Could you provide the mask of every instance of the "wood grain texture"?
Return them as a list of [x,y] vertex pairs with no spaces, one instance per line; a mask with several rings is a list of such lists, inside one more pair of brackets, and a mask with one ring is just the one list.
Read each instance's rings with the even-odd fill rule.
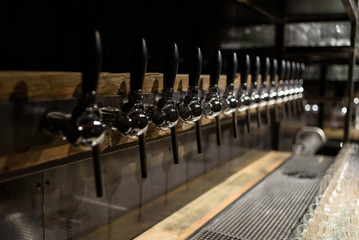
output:
[[[336,140],[340,141],[344,139],[344,129],[342,128],[337,128],[337,129],[329,127],[326,127],[323,129],[328,139]],[[359,141],[359,130],[353,127],[351,127],[350,132],[350,140],[353,141]]]
[[[8,101],[25,100],[66,99],[78,96],[81,92],[80,86],[81,82],[81,73],[73,72],[59,72],[13,71],[0,71],[0,102]],[[100,74],[98,89],[98,94],[110,96],[117,95],[125,95],[129,93],[130,87],[130,73],[107,73],[105,72]],[[162,91],[163,85],[163,74],[159,73],[147,73],[144,80],[143,89],[144,93],[158,92]],[[188,74],[178,74],[175,83],[174,91],[187,91],[188,87]],[[207,90],[209,86],[209,75],[201,75],[200,84],[200,89]],[[226,81],[226,75],[221,75],[219,82],[219,89],[225,89]],[[238,73],[234,83],[237,88],[240,86],[239,79],[240,75]]]

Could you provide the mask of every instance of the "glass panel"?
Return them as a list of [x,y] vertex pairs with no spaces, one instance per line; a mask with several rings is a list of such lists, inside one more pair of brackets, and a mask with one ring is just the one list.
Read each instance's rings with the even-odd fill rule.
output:
[[[348,65],[332,65],[328,67],[328,69],[326,79],[330,80],[331,81],[347,81],[348,71]],[[354,81],[359,81],[359,66],[355,66],[354,69]]]
[[296,46],[302,47],[309,46],[315,47],[318,46],[350,46],[350,22],[313,22],[311,23],[298,23],[286,24],[285,29],[285,46],[291,47]]
[[0,239],[21,240],[44,239],[43,232],[43,191],[41,186],[42,184],[42,174],[36,174],[0,184],[0,231],[1,235]]
[[307,65],[304,72],[303,73],[303,79],[306,80],[320,80],[320,66],[315,64],[311,65]]
[[274,46],[275,38],[275,25],[252,25],[254,26],[238,27],[234,27],[229,30],[227,38],[221,45],[221,49],[243,49],[250,48],[267,47]]

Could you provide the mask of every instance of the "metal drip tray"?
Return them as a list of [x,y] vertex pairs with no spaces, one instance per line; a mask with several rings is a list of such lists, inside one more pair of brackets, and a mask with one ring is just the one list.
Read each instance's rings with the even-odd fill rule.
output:
[[333,161],[334,157],[298,155],[293,157],[273,172],[216,216],[194,233],[187,239],[240,240],[269,240],[290,239],[292,231],[296,226],[315,196],[319,188],[319,184],[327,169]]

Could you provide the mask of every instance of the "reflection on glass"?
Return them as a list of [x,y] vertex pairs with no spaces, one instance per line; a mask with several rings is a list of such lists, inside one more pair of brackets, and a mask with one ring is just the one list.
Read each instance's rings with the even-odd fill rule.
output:
[[350,28],[351,26],[349,22],[314,22],[310,23],[296,23],[286,24],[285,29],[285,45],[289,47],[298,46],[303,46],[301,47],[309,46],[313,47],[324,46],[350,46]]
[[221,44],[220,49],[243,49],[250,48],[267,47],[274,46],[275,36],[275,25],[262,25],[255,25],[243,27],[233,27],[229,29],[226,40]]
[[320,80],[320,65],[316,64],[309,64],[311,65],[306,65],[305,71],[303,73],[303,79],[306,80]]
[[[348,77],[348,65],[344,65],[334,64],[335,65],[330,65],[328,68],[326,79],[330,80],[331,81],[347,81]],[[354,81],[359,81],[359,66],[355,66],[354,69]]]

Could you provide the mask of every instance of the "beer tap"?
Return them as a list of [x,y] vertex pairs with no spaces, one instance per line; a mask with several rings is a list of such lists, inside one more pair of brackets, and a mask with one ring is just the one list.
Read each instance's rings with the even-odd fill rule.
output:
[[227,115],[232,115],[232,121],[234,138],[237,138],[238,130],[237,119],[237,115],[236,113],[238,104],[238,100],[235,94],[234,89],[234,80],[237,72],[238,62],[237,55],[235,52],[231,52],[228,59],[227,66],[227,85],[226,90],[223,95],[223,104],[222,102],[223,109],[223,113]]
[[255,66],[250,69],[252,70],[251,77],[252,82],[251,91],[251,96],[252,102],[256,104],[257,125],[258,128],[261,128],[261,119],[260,106],[261,98],[258,89],[258,78],[260,70],[260,58],[257,56],[255,59]]
[[174,42],[170,47],[167,53],[165,60],[162,97],[157,102],[154,107],[150,111],[150,115],[151,119],[155,126],[161,130],[171,130],[172,147],[174,163],[177,164],[179,163],[177,138],[176,127],[179,117],[179,113],[175,105],[175,102],[173,98],[175,78],[176,78],[179,62],[179,54],[177,46]]
[[279,77],[280,75],[279,82],[277,90],[277,104],[281,104],[282,119],[285,120],[287,116],[286,117],[286,112],[284,94],[284,79],[286,76],[286,61],[284,60],[283,59],[280,66],[280,72]]
[[293,114],[296,115],[298,114],[297,105],[295,99],[295,87],[296,69],[296,64],[293,60],[291,63],[291,70],[292,68],[291,74],[292,72],[291,77],[289,83],[289,101],[290,101],[292,106]]
[[142,178],[147,178],[147,163],[145,147],[145,134],[147,130],[149,123],[148,117],[145,111],[143,102],[143,98],[142,87],[147,67],[148,57],[148,52],[146,43],[144,39],[141,39],[137,45],[135,45],[132,54],[130,76],[130,88],[129,101],[125,103],[122,109],[123,115],[117,119],[117,126],[121,133],[126,136],[132,138],[138,137],[139,143],[140,160],[141,168],[141,174]]
[[300,64],[299,73],[299,92],[300,106],[301,112],[303,112],[304,106],[304,91],[303,84],[304,82],[302,76],[305,69],[305,64],[303,63]]
[[301,66],[299,62],[297,62],[296,65],[296,73],[294,83],[295,88],[294,89],[295,92],[294,97],[297,108],[297,111],[299,115],[303,112],[301,112],[302,108],[301,110],[299,103],[300,104],[299,96],[300,90],[299,84],[299,80],[300,66]]
[[275,118],[275,122],[279,123],[279,113],[277,99],[278,101],[278,96],[276,84],[276,78],[278,67],[278,63],[276,59],[273,59],[272,61],[272,65],[270,75],[270,89],[269,94],[270,102],[275,105],[274,106]]
[[266,109],[266,115],[267,125],[269,126],[271,123],[270,109],[269,102],[270,98],[269,89],[267,82],[267,80],[270,68],[270,60],[267,56],[263,61],[263,66],[261,74],[262,78],[262,86],[260,90],[260,96],[261,100],[265,103]]
[[244,64],[241,64],[241,86],[239,94],[238,94],[241,107],[243,106],[246,112],[246,121],[247,129],[248,133],[251,133],[251,118],[250,111],[251,97],[249,93],[248,84],[247,82],[250,69],[250,59],[249,54],[245,56]]
[[219,96],[218,87],[218,82],[220,77],[222,65],[222,56],[219,50],[214,53],[211,62],[210,82],[208,94],[206,94],[205,100],[203,106],[203,113],[205,117],[211,119],[215,118],[216,120],[217,145],[221,145],[221,134],[220,115],[222,108],[222,103]]
[[187,96],[183,100],[183,102],[179,105],[179,109],[180,117],[184,122],[190,124],[195,123],[196,127],[197,149],[198,153],[202,153],[202,143],[200,119],[203,112],[200,99],[198,93],[199,95],[198,85],[200,77],[202,66],[202,54],[200,48],[197,47],[193,53],[195,54],[191,57],[190,67],[188,91]]
[[139,143],[141,174],[142,178],[147,178],[147,163],[145,151],[145,134],[149,124],[149,120],[144,108],[143,99],[142,87],[144,80],[145,74],[147,67],[148,56],[146,43],[144,39],[139,39],[141,40],[135,43],[132,53],[130,75],[130,91],[127,102],[123,104],[121,110],[114,108],[103,108],[104,118],[109,126],[110,125],[119,130],[120,134],[125,137],[134,139],[138,137]]
[[286,72],[283,89],[284,89],[284,103],[287,109],[287,114],[289,118],[291,118],[293,114],[292,114],[290,101],[289,97],[290,97],[289,83],[291,76],[291,71],[292,71],[291,67],[291,63],[290,61],[286,61]]
[[102,51],[101,44],[100,35],[98,31],[91,31],[91,33],[87,36],[84,51],[84,64],[82,74],[82,93],[71,115],[61,112],[49,112],[45,118],[45,127],[48,132],[62,136],[65,139],[75,146],[83,150],[92,150],[93,156],[93,162],[95,181],[97,196],[101,197],[103,193],[102,179],[100,163],[100,155],[98,146],[104,138],[105,134],[105,126],[102,121],[102,114],[101,109],[97,107],[96,93],[99,75],[101,70]]

